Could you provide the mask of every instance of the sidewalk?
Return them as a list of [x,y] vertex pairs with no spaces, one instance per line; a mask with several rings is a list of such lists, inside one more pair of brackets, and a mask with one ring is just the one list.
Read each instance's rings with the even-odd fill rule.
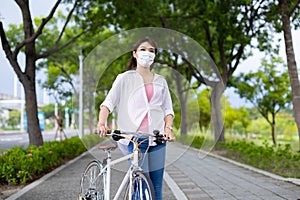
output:
[[[62,166],[38,180],[32,183],[25,187],[21,190],[7,198],[7,200],[76,200],[79,192],[81,174],[82,174],[85,168],[88,163],[96,158],[100,159],[104,157],[105,153],[95,147],[91,152],[87,152],[63,166]],[[113,197],[117,190],[120,184],[125,172],[128,168],[128,164],[129,163],[125,162],[120,165],[117,165],[113,168],[111,181],[112,197]],[[169,187],[168,187],[164,181],[163,192],[163,196],[165,200],[172,200],[176,199]],[[112,154],[112,158],[115,159],[121,157],[122,153],[117,149]]]
[[[187,199],[196,200],[220,199],[224,200],[245,199],[284,199],[295,200],[300,199],[300,186],[279,179],[270,177],[231,163],[211,156],[206,156],[198,150],[181,145],[177,143],[168,143],[166,169],[164,187],[164,200],[172,200],[177,199],[182,200]],[[41,199],[54,200],[76,199],[79,189],[80,176],[84,168],[90,160],[103,155],[103,152],[96,150],[91,153],[85,153],[76,159],[54,171],[37,181],[29,185],[10,197],[9,200],[29,200]],[[113,179],[112,188],[116,190],[118,187],[122,173],[125,164],[114,169],[113,174]],[[113,154],[114,159],[122,155],[117,149]]]
[[268,200],[281,199],[295,200],[300,199],[300,186],[292,183],[281,180],[284,178],[244,165],[238,166],[229,160],[227,159],[222,160],[213,156],[205,155],[201,151],[178,144],[168,145],[168,165],[166,168],[168,173],[171,177],[178,185],[188,199],[195,200],[204,200],[213,199],[217,200],[234,199],[264,199]]

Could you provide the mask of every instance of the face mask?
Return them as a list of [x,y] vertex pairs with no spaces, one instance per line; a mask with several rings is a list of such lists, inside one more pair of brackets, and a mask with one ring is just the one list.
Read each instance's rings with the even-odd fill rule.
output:
[[147,51],[138,51],[137,54],[138,55],[137,62],[143,67],[150,67],[150,65],[154,62],[155,54]]

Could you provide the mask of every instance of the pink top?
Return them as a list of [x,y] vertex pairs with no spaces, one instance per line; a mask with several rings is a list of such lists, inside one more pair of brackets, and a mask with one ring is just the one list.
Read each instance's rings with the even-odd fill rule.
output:
[[[143,119],[141,123],[139,129],[138,127],[138,131],[145,132],[149,132],[149,127],[148,116],[148,112]],[[148,100],[149,103],[154,93],[154,88],[152,83],[147,83],[149,84],[144,84],[147,98]]]

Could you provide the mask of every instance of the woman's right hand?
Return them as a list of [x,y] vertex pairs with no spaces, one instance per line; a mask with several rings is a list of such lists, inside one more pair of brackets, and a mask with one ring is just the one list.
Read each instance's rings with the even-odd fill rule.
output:
[[97,127],[97,135],[98,133],[101,137],[105,137],[108,132],[108,127],[105,125],[110,111],[109,110],[106,106],[102,105],[99,113],[99,117]]
[[98,133],[101,137],[105,137],[108,131],[108,129],[105,125],[105,124],[99,122],[97,126],[97,135]]

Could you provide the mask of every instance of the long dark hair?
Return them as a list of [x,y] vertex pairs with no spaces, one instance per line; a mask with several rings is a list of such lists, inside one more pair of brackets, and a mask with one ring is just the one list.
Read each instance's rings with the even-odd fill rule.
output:
[[133,57],[133,53],[134,51],[136,52],[138,48],[142,43],[147,42],[152,45],[155,49],[155,54],[157,54],[157,45],[155,41],[149,38],[143,38],[145,39],[141,39],[135,43],[133,47],[133,51],[131,52],[131,56],[129,65],[127,67],[128,70],[131,70],[136,69],[137,65],[137,63],[136,58]]

